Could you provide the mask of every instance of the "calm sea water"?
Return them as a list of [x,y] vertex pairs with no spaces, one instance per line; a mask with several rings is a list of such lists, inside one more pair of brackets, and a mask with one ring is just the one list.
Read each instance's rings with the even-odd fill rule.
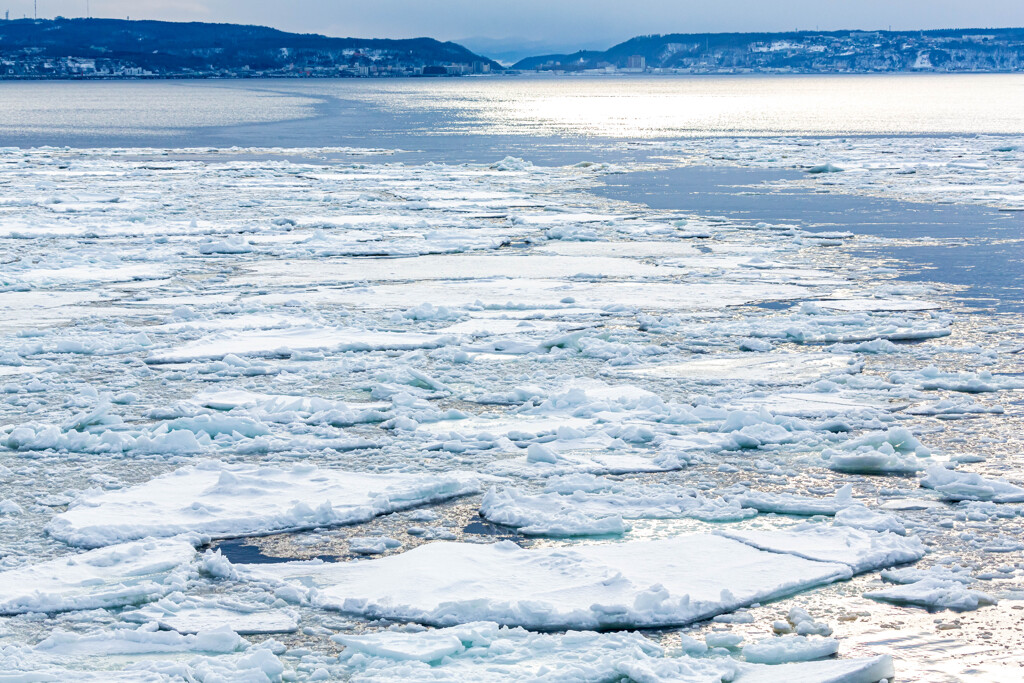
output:
[[95,82],[0,82],[0,143],[7,145],[66,144],[70,145],[231,144],[274,144],[276,135],[289,145],[324,146],[347,141],[457,135],[548,138],[658,138],[748,135],[903,135],[955,133],[1024,134],[1024,75],[851,75],[841,76],[566,78],[523,77],[444,79]]

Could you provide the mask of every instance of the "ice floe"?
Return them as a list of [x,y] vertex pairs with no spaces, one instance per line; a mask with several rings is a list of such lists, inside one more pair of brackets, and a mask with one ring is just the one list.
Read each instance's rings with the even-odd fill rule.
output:
[[146,362],[152,364],[168,364],[210,359],[221,359],[228,355],[270,357],[289,357],[298,352],[321,351],[341,352],[350,351],[432,349],[454,341],[452,338],[429,334],[394,332],[381,332],[358,329],[338,329],[300,327],[286,330],[265,330],[233,335],[223,334],[211,339],[204,339],[184,345],[174,349],[155,352],[148,357]]
[[226,629],[241,635],[291,633],[299,629],[298,614],[289,609],[273,608],[241,603],[227,599],[192,599],[179,595],[170,595],[134,611],[125,613],[126,620],[142,623],[157,623],[161,629],[170,630],[185,634],[190,634],[219,629]]
[[852,495],[852,485],[847,485],[830,498],[815,498],[783,493],[773,493],[758,491],[749,491],[733,497],[732,501],[743,507],[750,508],[763,512],[796,515],[836,515],[840,512],[855,505]]
[[926,459],[932,452],[905,428],[893,428],[883,432],[874,432],[846,442],[838,448],[823,450],[822,457],[830,469],[842,472],[870,474],[912,474],[922,470],[928,465]]
[[968,500],[987,501],[998,503],[1017,503],[1024,502],[1024,488],[1000,479],[989,479],[975,473],[962,472],[949,469],[941,465],[933,465],[927,469],[920,481],[922,486],[935,490],[944,499],[954,501]]
[[357,681],[412,680],[437,681],[487,681],[552,680],[594,681],[624,678],[655,683],[715,683],[733,680],[740,681],[794,680],[799,681],[843,681],[849,683],[874,683],[893,674],[892,660],[886,657],[778,667],[746,663],[727,658],[700,658],[683,655],[669,655],[654,642],[637,633],[602,633],[571,631],[563,634],[532,633],[523,629],[503,627],[494,622],[474,622],[458,626],[423,632],[386,631],[358,636],[337,636],[333,639],[346,647],[339,660],[348,676]]
[[861,573],[873,569],[908,563],[921,559],[927,553],[919,538],[905,537],[888,532],[877,532],[847,527],[810,523],[804,523],[784,529],[719,531],[723,535],[767,551],[789,554],[821,562],[843,563],[849,566],[854,573]]
[[918,540],[845,528],[817,526],[786,531],[737,532],[729,534],[740,541],[720,535],[689,535],[662,540],[525,550],[508,541],[490,545],[434,543],[382,559],[348,564],[289,563],[274,565],[233,565],[234,576],[258,582],[282,582],[300,590],[313,605],[374,618],[391,618],[444,626],[484,619],[534,629],[633,627],[684,624],[845,578],[855,573],[917,560],[925,553]]
[[188,566],[196,554],[192,543],[179,540],[147,540],[120,544],[0,572],[0,614],[18,614],[32,612],[52,612],[120,607],[152,601],[173,591],[184,589]]
[[514,487],[492,488],[486,493],[481,504],[480,514],[492,522],[518,528],[520,532],[529,535],[558,536],[587,536],[625,533],[630,527],[625,520],[646,519],[665,519],[687,517],[708,521],[738,521],[756,515],[753,510],[742,508],[739,502],[705,497],[694,491],[665,486],[641,486],[613,485],[597,493],[578,490],[569,491],[565,486],[556,492],[531,495]]
[[899,585],[889,588],[866,592],[865,597],[884,602],[922,607],[932,610],[949,609],[959,611],[972,611],[984,606],[997,604],[998,600],[990,594],[968,587],[976,581],[964,570],[938,566],[926,569],[907,568],[882,572],[882,579]]
[[621,373],[632,375],[685,378],[701,382],[718,382],[734,380],[759,384],[802,384],[811,382],[832,374],[858,372],[861,368],[852,358],[839,355],[826,356],[794,353],[773,354],[702,358],[677,364],[653,366],[649,368],[625,369]]
[[199,466],[183,468],[135,487],[84,497],[67,511],[54,517],[46,529],[51,535],[75,546],[97,547],[145,537],[195,533],[217,538],[246,536],[367,521],[378,515],[478,492],[478,478],[463,472],[444,475],[406,474],[370,474],[298,465],[288,469],[272,467],[230,466],[214,461]]
[[829,638],[793,635],[786,635],[781,637],[765,639],[744,646],[742,652],[745,660],[749,662],[768,664],[780,664],[790,662],[798,662],[825,658],[835,654],[839,648],[839,641]]
[[11,645],[0,650],[0,662],[7,677],[13,681],[55,681],[59,680],[106,681],[131,681],[141,683],[170,683],[183,680],[281,682],[285,667],[272,650],[274,646],[253,646],[229,630],[211,630],[192,635],[157,630],[155,623],[132,630],[97,631],[84,634],[58,630],[33,647]]

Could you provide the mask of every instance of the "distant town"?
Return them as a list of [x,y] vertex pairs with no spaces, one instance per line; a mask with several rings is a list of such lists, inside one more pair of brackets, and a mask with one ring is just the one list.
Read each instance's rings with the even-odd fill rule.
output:
[[308,34],[294,34],[263,27],[223,24],[93,19],[58,19],[50,20],[0,20],[0,79],[202,78],[347,77],[461,76],[502,70],[502,66],[457,44],[425,38],[403,40],[339,38]]
[[866,31],[706,34],[676,34],[637,37],[601,52],[583,51],[574,54],[538,56],[521,60],[512,67],[517,70],[577,73],[851,73],[892,72],[1024,72],[1024,29],[958,29],[933,31]]
[[424,38],[404,40],[343,38],[287,33],[264,27],[223,24],[61,18],[0,20],[0,79],[82,79],[340,77],[357,78],[465,76],[540,72],[564,74],[833,73],[912,72],[1024,72],[1024,29],[963,29],[931,31],[858,31],[721,34],[674,34],[637,37],[606,50],[530,57],[507,67],[455,43]]

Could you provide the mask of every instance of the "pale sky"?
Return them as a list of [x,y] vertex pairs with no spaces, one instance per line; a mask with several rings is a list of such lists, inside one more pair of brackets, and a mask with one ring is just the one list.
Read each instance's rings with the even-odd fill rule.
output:
[[[284,30],[341,36],[402,38],[424,36],[471,43],[496,46],[513,42],[554,49],[605,48],[636,35],[653,33],[779,31],[798,29],[907,29],[1024,26],[1024,0],[513,0],[507,3],[483,0],[88,0],[92,16],[183,21],[211,21],[267,25]],[[85,16],[87,0],[38,0],[40,18]],[[0,12],[9,9],[12,17],[32,16],[33,0],[0,0]]]

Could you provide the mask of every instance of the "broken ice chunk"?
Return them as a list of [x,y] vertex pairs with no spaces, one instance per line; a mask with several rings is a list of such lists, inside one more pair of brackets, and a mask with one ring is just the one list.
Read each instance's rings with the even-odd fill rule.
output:
[[890,588],[864,593],[865,597],[875,600],[892,603],[921,606],[930,610],[945,609],[960,611],[975,610],[982,606],[998,604],[996,598],[984,592],[968,588],[963,583],[939,578],[925,578],[915,582]]
[[841,472],[865,474],[912,474],[925,468],[926,464],[922,459],[930,456],[931,452],[905,428],[894,428],[884,432],[874,432],[847,442],[836,449],[825,449],[821,454],[830,469]]
[[478,477],[467,473],[429,474],[374,474],[325,469],[303,464],[287,469],[272,467],[230,466],[217,462],[208,462],[198,467],[187,467],[130,488],[93,494],[51,521],[46,530],[61,541],[84,547],[95,547],[148,536],[171,536],[183,533],[200,533],[217,539],[363,522],[383,514],[479,492]]
[[742,506],[755,509],[761,512],[796,515],[835,515],[842,510],[855,504],[852,497],[852,485],[848,484],[836,492],[835,496],[828,498],[815,498],[783,493],[775,493],[760,491],[750,491],[737,495],[732,500]]
[[1001,479],[988,479],[974,473],[959,472],[947,469],[941,465],[934,465],[926,470],[926,475],[920,479],[921,486],[935,490],[943,499],[954,501],[968,500],[981,501],[991,501],[997,503],[1015,503],[1024,502],[1024,489]]
[[118,607],[155,600],[172,591],[184,589],[186,568],[196,554],[192,544],[181,540],[147,540],[122,544],[0,572],[0,614],[19,614],[29,612],[51,612]]
[[835,654],[839,647],[839,642],[831,638],[813,637],[797,635],[790,635],[781,637],[769,638],[744,646],[742,652],[746,661],[754,663],[773,664],[808,661],[828,657]]
[[824,524],[804,523],[781,530],[765,530],[755,529],[732,531],[718,531],[722,535],[748,543],[758,548],[824,562],[835,562],[847,564],[855,573],[916,561],[925,555],[925,547],[918,538],[904,537],[887,532],[876,532],[847,527],[828,526]]

